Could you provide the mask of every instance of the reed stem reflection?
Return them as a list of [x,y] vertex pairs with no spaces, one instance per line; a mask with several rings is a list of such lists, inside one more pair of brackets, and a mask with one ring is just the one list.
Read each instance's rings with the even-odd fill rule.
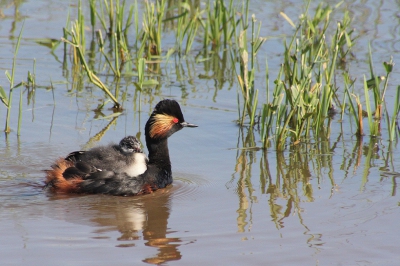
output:
[[[349,142],[343,139],[344,133],[338,134],[336,139],[333,143],[330,136],[331,132],[320,131],[319,137],[316,142],[308,142],[304,141],[296,145],[289,147],[287,152],[273,151],[266,149],[260,151],[254,138],[254,131],[240,126],[238,136],[236,162],[234,171],[230,183],[236,182],[236,192],[238,196],[237,224],[238,232],[250,231],[252,224],[252,206],[258,202],[257,195],[268,194],[269,213],[278,230],[284,227],[284,220],[292,216],[297,217],[299,222],[305,229],[305,235],[310,231],[304,221],[302,214],[304,210],[305,202],[314,202],[316,198],[314,194],[325,186],[330,186],[328,198],[332,198],[336,192],[340,189],[339,185],[346,179],[354,175],[356,171],[362,171],[362,178],[360,182],[360,189],[364,191],[368,184],[372,168],[376,168],[376,160],[382,161],[381,157],[385,158],[385,166],[381,168],[381,180],[387,177],[392,178],[393,187],[391,196],[395,195],[397,184],[395,179],[399,176],[394,168],[391,157],[393,156],[390,147],[385,155],[381,150],[387,151],[387,147],[383,149],[378,148],[383,145],[377,138],[371,137],[369,143],[363,143],[363,137],[359,137],[349,149]],[[259,181],[255,182],[255,178],[258,174],[257,169],[252,166],[258,162],[259,166]],[[315,238],[319,240],[321,236],[312,235],[310,239],[315,242]],[[342,155],[337,154],[337,151],[342,151]],[[257,152],[262,155],[257,159]]]

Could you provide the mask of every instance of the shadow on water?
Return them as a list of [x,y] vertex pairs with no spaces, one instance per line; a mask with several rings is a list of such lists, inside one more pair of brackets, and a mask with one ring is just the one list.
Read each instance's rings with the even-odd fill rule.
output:
[[91,233],[96,235],[92,238],[100,241],[111,238],[110,235],[115,236],[114,232],[118,232],[117,236],[115,240],[120,243],[115,246],[119,248],[127,248],[140,246],[142,242],[145,246],[154,248],[158,252],[153,256],[145,257],[141,261],[152,264],[161,264],[170,261],[180,260],[182,256],[179,247],[183,241],[177,237],[168,237],[168,234],[173,233],[168,226],[168,220],[170,216],[171,198],[171,191],[177,190],[173,186],[153,194],[139,197],[118,197],[98,195],[71,196],[69,195],[55,195],[49,194],[49,201],[56,201],[59,206],[51,218],[64,220],[73,223],[88,224],[97,228]]

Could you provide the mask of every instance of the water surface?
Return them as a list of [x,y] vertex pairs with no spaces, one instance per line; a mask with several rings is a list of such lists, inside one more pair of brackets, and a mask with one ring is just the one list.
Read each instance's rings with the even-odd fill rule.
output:
[[[50,0],[1,1],[0,48],[0,70],[11,69],[14,46],[23,20],[25,25],[17,63],[17,80],[26,79],[27,71],[32,71],[34,57],[36,62],[37,89],[30,99],[24,91],[22,136],[16,136],[17,107],[12,111],[12,132],[0,142],[0,261],[2,265],[111,265],[139,265],[145,263],[179,265],[340,265],[397,265],[400,260],[398,238],[399,203],[398,187],[400,160],[397,142],[390,144],[385,138],[372,140],[367,136],[357,142],[349,117],[340,125],[338,116],[334,117],[334,126],[329,140],[308,143],[301,149],[278,153],[272,147],[266,150],[242,148],[254,137],[258,146],[258,132],[237,127],[236,80],[228,73],[229,57],[220,56],[210,64],[196,64],[194,58],[173,59],[163,68],[162,87],[149,93],[138,94],[128,79],[121,82],[121,91],[127,91],[123,114],[115,119],[98,119],[113,113],[106,107],[101,114],[92,111],[104,98],[104,94],[88,83],[79,91],[74,89],[72,74],[63,69],[64,53],[62,44],[52,52],[47,41],[60,38],[69,9],[72,17],[76,16],[76,3]],[[154,105],[160,100],[169,97],[180,101],[186,121],[200,125],[195,129],[185,129],[172,136],[169,141],[175,181],[171,187],[143,197],[116,197],[101,195],[55,195],[43,190],[44,172],[54,160],[76,150],[117,141],[127,135],[138,135],[142,142],[144,125]],[[381,63],[392,57],[399,63],[398,4],[390,1],[345,1],[354,19],[353,25],[360,36],[350,66],[360,85],[364,74],[368,74],[367,49],[370,40],[377,72],[383,74]],[[266,86],[262,75],[267,57],[272,78],[277,74],[282,54],[282,35],[292,34],[292,29],[278,14],[281,10],[296,20],[304,6],[296,1],[253,1],[250,8],[263,23],[262,35],[269,37],[260,54],[260,86]],[[396,65],[387,98],[393,98],[400,79]],[[5,108],[0,106],[0,127],[4,126]],[[0,84],[8,89],[6,77],[0,74]],[[166,39],[166,49],[174,45],[174,39]],[[19,93],[15,93],[14,106],[18,105]],[[113,84],[111,76],[102,78]],[[265,100],[265,92],[260,92],[260,98]],[[217,78],[222,74],[227,75],[225,79]]]

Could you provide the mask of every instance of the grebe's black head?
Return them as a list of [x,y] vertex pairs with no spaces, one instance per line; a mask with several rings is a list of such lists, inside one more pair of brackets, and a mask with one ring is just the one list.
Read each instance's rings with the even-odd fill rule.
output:
[[120,141],[119,146],[121,150],[125,153],[142,153],[141,145],[137,138],[133,136],[127,136]]
[[146,138],[157,139],[161,139],[168,138],[169,136],[185,127],[197,127],[197,125],[192,124],[185,122],[181,109],[178,103],[174,100],[166,99],[159,102],[154,109],[149,119],[146,124],[145,130]]

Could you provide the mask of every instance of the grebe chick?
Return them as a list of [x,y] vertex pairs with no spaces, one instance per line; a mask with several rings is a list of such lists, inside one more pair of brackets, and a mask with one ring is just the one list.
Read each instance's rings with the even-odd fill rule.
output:
[[127,136],[121,140],[118,146],[118,147],[122,152],[126,154],[137,153],[143,153],[142,148],[141,150],[141,145],[137,138],[133,136]]
[[120,149],[121,153],[126,155],[126,166],[123,170],[128,176],[133,177],[138,176],[146,171],[147,167],[148,159],[141,149],[141,145],[137,138],[133,136],[127,136],[120,141],[118,148]]
[[148,159],[141,149],[141,145],[135,136],[128,136],[123,138],[118,145],[112,144],[105,146],[101,146],[93,148],[87,151],[76,151],[69,154],[64,160],[72,162],[73,166],[69,167],[63,172],[63,176],[66,180],[78,176],[86,177],[97,172],[103,172],[96,175],[108,175],[112,173],[126,173],[129,177],[134,177],[144,173],[147,168],[147,163]]
[[174,133],[185,127],[198,127],[185,121],[179,105],[175,100],[166,99],[159,102],[156,106],[146,124],[145,129],[146,144],[149,152],[149,160],[142,152],[139,141],[133,136],[126,137],[117,145],[100,146],[86,151],[79,151],[71,153],[65,158],[57,160],[52,169],[47,171],[46,187],[56,192],[73,193],[96,193],[125,196],[146,194],[167,186],[172,183],[172,174],[167,139]]

